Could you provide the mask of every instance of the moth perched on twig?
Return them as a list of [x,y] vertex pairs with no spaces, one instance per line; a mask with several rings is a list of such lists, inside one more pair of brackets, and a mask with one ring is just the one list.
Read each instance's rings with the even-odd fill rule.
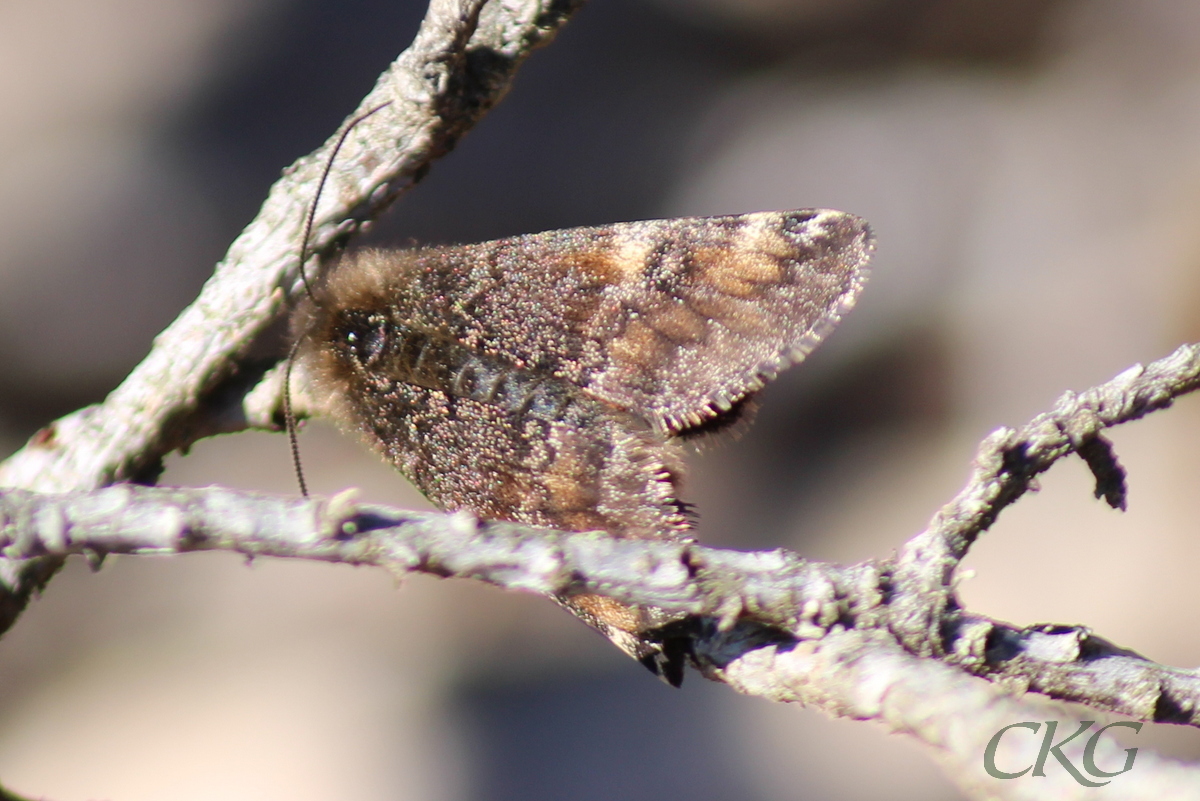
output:
[[[541,233],[464,246],[364,251],[346,256],[292,317],[297,362],[343,427],[356,431],[441,509],[467,509],[484,518],[573,530],[602,530],[619,537],[672,539],[687,536],[688,518],[679,494],[682,467],[680,439],[728,425],[742,414],[754,393],[782,369],[803,359],[853,305],[865,280],[873,240],[864,220],[832,210],[802,210],[614,224]],[[674,685],[682,680],[683,654],[664,648],[660,629],[669,620],[655,610],[631,608],[598,595],[576,595],[558,600]]]

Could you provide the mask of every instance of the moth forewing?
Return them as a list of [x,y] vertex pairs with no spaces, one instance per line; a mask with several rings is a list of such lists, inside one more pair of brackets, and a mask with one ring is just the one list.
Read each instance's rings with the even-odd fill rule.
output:
[[[623,223],[540,233],[466,246],[364,251],[346,256],[292,319],[298,360],[341,424],[357,432],[442,509],[469,509],[479,516],[571,530],[602,529],[620,537],[678,538],[689,525],[678,493],[682,466],[677,437],[731,418],[764,383],[815,348],[853,305],[865,280],[873,240],[864,220],[826,209]],[[661,646],[641,637],[646,615],[590,596],[563,602],[632,654],[651,665]]]

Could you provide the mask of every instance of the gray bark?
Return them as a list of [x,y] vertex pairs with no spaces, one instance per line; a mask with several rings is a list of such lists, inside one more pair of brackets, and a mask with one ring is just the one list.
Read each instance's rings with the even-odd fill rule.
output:
[[[335,138],[285,171],[254,221],[233,244],[194,304],[157,338],[149,356],[105,401],[52,423],[0,469],[0,587],[0,632],[11,625],[32,595],[71,554],[101,562],[106,554],[157,554],[209,550],[379,566],[400,575],[416,571],[488,582],[509,589],[552,595],[591,592],[687,614],[679,628],[701,673],[747,694],[816,706],[832,714],[874,721],[930,745],[962,787],[983,798],[1074,798],[1089,792],[1061,772],[1035,782],[1000,782],[982,773],[982,748],[997,729],[1014,721],[1046,719],[1038,694],[1152,721],[1200,726],[1200,675],[1155,663],[1075,626],[1014,627],[964,610],[954,593],[955,572],[976,538],[1056,460],[1079,453],[1096,476],[1096,495],[1122,509],[1125,477],[1102,431],[1165,407],[1200,384],[1200,346],[1189,346],[1080,394],[1066,393],[1055,408],[1018,430],[999,429],[981,443],[968,485],[894,556],[846,566],[809,561],[785,550],[745,553],[688,544],[615,540],[601,533],[569,533],[359,504],[350,492],[326,499],[283,498],[223,489],[171,489],[119,484],[154,472],[165,453],[216,432],[278,427],[279,372],[258,383],[235,379],[250,343],[283,313],[298,287],[300,223]],[[380,212],[503,95],[523,58],[550,38],[576,7],[574,0],[434,0],[416,41],[395,61],[350,119],[385,102],[391,104],[355,128],[333,168],[311,239],[317,255]],[[1124,798],[1200,798],[1200,769],[1142,753],[1137,770],[1120,778]],[[1119,764],[1121,755],[1105,743],[1100,761]]]

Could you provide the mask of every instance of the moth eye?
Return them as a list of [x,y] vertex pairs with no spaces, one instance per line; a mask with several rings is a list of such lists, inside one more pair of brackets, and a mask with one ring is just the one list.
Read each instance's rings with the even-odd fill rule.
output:
[[386,348],[388,340],[388,327],[384,321],[356,315],[346,320],[341,339],[351,358],[362,365],[369,365],[378,360]]

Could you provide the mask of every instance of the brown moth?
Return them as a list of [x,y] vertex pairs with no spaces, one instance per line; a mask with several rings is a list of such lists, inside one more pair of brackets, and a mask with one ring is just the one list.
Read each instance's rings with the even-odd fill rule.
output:
[[[617,537],[681,539],[690,526],[679,491],[682,472],[681,439],[732,422],[762,385],[816,347],[853,305],[863,285],[873,243],[864,220],[826,209],[624,223],[554,231],[464,246],[364,251],[346,256],[292,319],[297,361],[341,426],[356,431],[441,509],[467,509],[480,517],[571,530],[604,530]],[[655,630],[671,619],[655,610],[634,609],[593,594],[558,600],[674,685],[682,679],[682,653],[666,654]]]

